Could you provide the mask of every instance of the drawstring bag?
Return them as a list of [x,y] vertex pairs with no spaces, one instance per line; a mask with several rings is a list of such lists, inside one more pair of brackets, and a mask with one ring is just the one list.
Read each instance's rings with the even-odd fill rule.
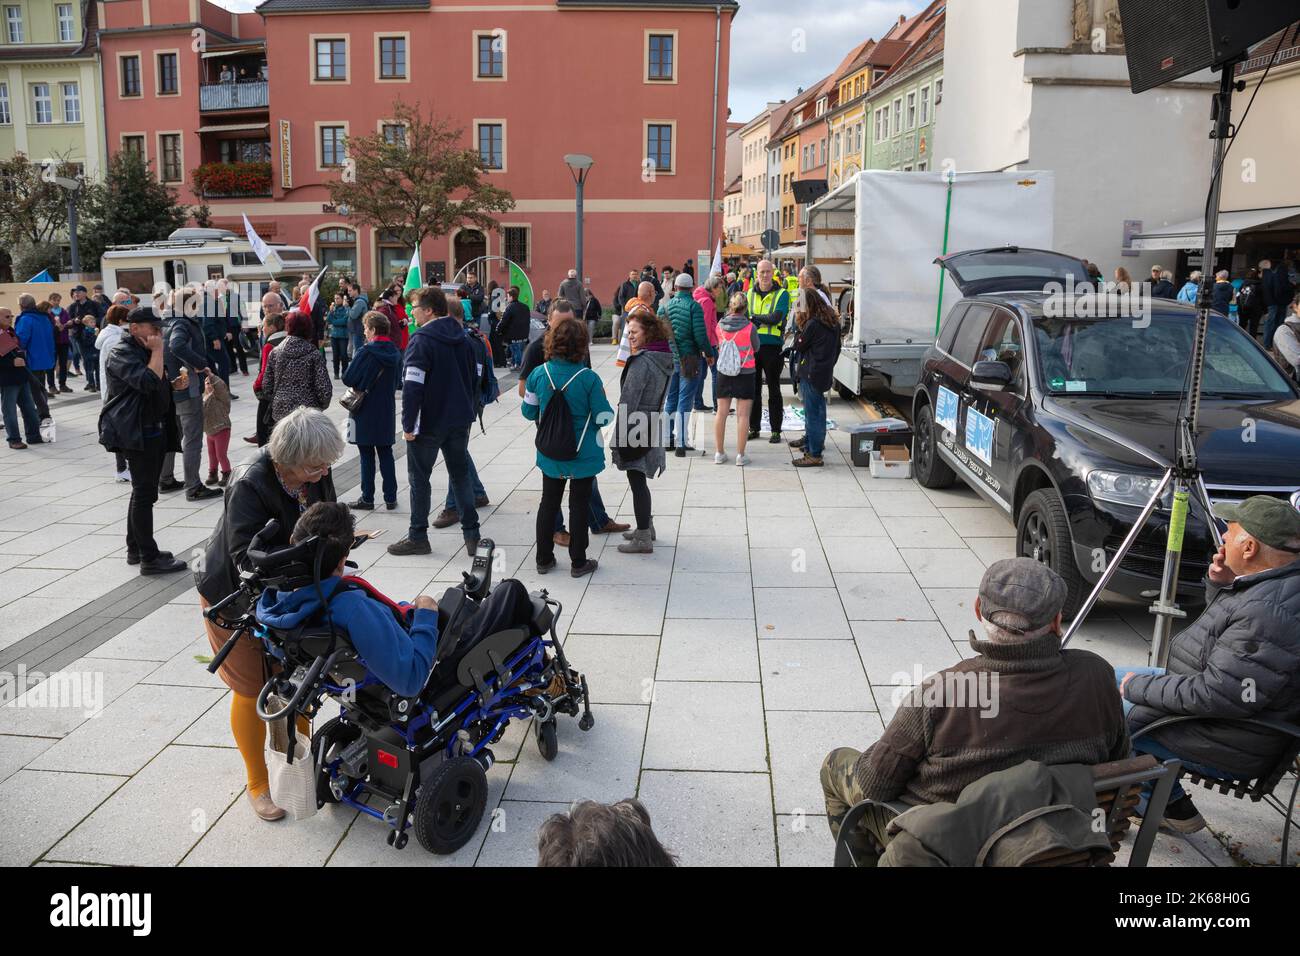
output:
[[580,447],[590,425],[589,414],[580,437],[575,437],[572,413],[564,393],[567,388],[587,368],[580,369],[562,386],[557,389],[548,364],[542,366],[552,387],[552,394],[538,424],[535,446],[545,456],[555,461],[572,461],[578,457]]
[[288,733],[286,720],[275,720],[270,723],[269,745],[266,754],[269,775],[270,795],[273,802],[296,822],[312,816],[317,812],[316,768],[311,749],[310,738],[296,729],[292,763],[288,759]]
[[39,428],[40,436],[45,443],[53,444],[56,440],[56,427],[53,418],[46,418],[40,422]]

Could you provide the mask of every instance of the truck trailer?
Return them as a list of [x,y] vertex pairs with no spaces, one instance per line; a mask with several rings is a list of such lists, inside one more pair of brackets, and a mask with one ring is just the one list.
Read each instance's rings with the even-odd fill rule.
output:
[[862,171],[809,207],[806,261],[818,268],[848,326],[835,371],[835,385],[845,397],[884,387],[899,395],[910,395],[917,383],[923,355],[935,339],[942,317],[962,296],[935,261],[942,256],[964,250],[1004,246],[1054,248],[1054,174],[1040,171],[983,172],[979,173],[870,171]]

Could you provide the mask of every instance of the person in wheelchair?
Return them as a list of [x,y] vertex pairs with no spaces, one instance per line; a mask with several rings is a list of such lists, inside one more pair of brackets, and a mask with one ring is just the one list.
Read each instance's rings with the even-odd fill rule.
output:
[[[363,588],[345,586],[345,563],[356,536],[353,514],[344,503],[318,502],[302,513],[293,530],[290,543],[295,545],[316,536],[323,551],[321,562],[322,576],[319,587],[312,583],[288,592],[267,589],[257,603],[257,618],[263,625],[280,630],[291,630],[309,622],[322,623],[326,621],[347,634],[358,655],[374,676],[398,695],[412,697],[420,693],[429,676],[438,642],[438,605],[432,597],[422,594],[411,604],[395,608],[373,596]],[[405,627],[398,615],[410,621]]]

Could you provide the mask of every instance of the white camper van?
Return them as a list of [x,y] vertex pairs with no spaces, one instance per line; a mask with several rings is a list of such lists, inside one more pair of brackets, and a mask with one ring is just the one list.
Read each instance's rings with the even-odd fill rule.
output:
[[291,245],[269,245],[280,262],[273,270],[260,262],[247,239],[227,230],[187,228],[176,230],[165,240],[129,246],[110,246],[102,257],[101,268],[105,288],[109,293],[120,288],[138,295],[152,294],[162,282],[172,289],[213,279],[225,278],[231,283],[251,283],[255,288],[241,287],[246,303],[257,304],[272,278],[282,280],[290,286],[304,273],[317,274],[321,268],[308,248]]
[[835,382],[842,394],[860,394],[865,388],[885,386],[897,394],[912,395],[924,354],[934,340],[940,319],[962,295],[935,262],[939,256],[969,249],[1009,246],[1054,249],[1054,174],[1038,171],[975,173],[862,171],[808,208],[807,262],[818,267],[849,327],[835,371]]

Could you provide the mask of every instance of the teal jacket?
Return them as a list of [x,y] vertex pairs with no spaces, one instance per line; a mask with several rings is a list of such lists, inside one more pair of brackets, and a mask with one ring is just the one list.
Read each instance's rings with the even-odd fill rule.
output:
[[666,316],[672,327],[672,341],[674,357],[679,361],[683,355],[699,355],[714,358],[715,352],[709,341],[703,310],[699,302],[694,299],[690,291],[680,290],[660,306],[659,313]]
[[596,373],[582,365],[563,360],[555,359],[541,365],[528,376],[522,411],[525,418],[535,422],[540,419],[555,391],[564,388],[563,395],[568,402],[579,447],[577,457],[570,461],[557,461],[537,452],[536,464],[544,474],[553,478],[584,478],[596,476],[605,466],[605,452],[598,430],[614,419],[614,412],[605,395],[602,379]]
[[328,314],[329,335],[332,339],[336,338],[343,339],[348,338],[349,310],[346,305],[339,305],[332,308]]

